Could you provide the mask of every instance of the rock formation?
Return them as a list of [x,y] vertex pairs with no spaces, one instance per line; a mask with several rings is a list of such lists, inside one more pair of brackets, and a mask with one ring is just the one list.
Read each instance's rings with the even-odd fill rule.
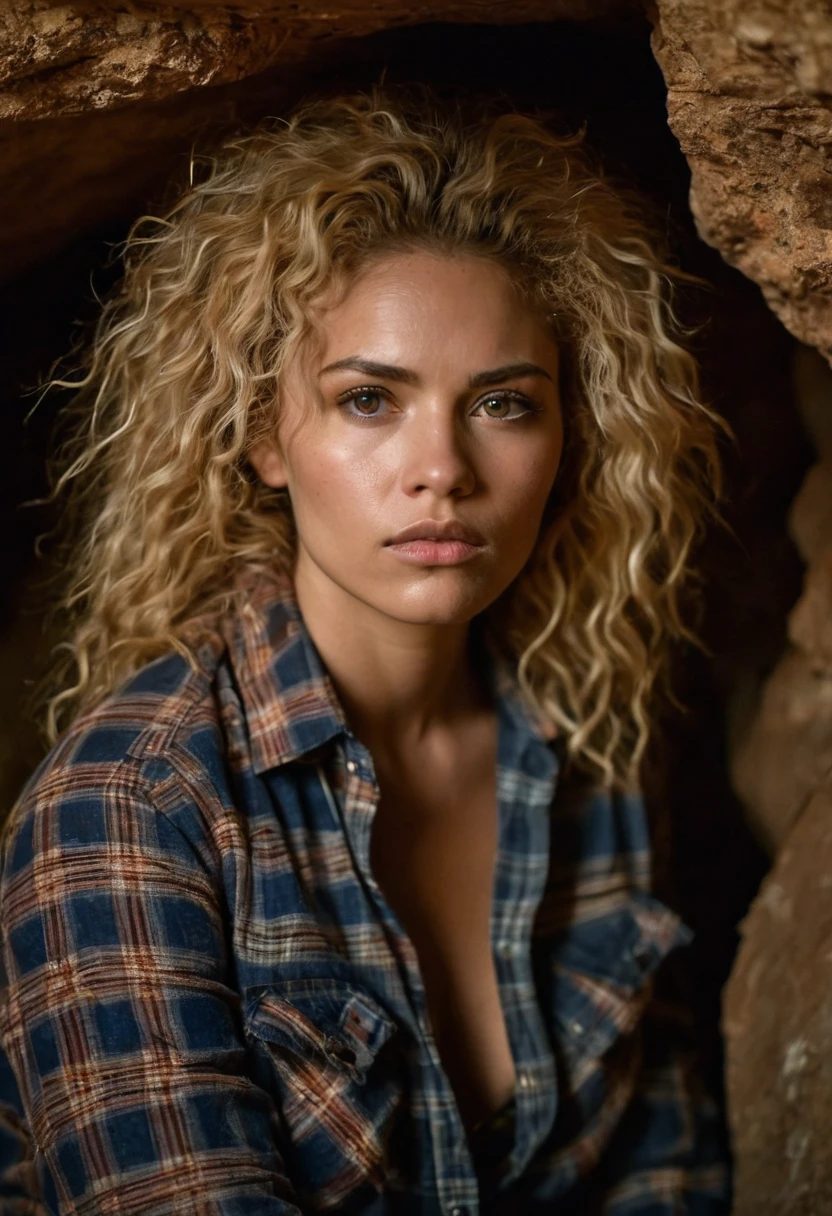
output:
[[[733,778],[758,833],[774,857],[774,867],[743,926],[743,940],[724,999],[729,1110],[736,1163],[735,1216],[811,1216],[832,1210],[832,1167],[826,1147],[831,1119],[829,1061],[832,1056],[832,882],[829,853],[832,823],[832,376],[807,351],[799,354],[798,381],[807,422],[822,459],[809,474],[790,515],[791,533],[807,566],[804,593],[789,616],[789,647],[764,688],[761,707],[734,755]],[[668,118],[692,169],[691,205],[701,237],[759,285],[768,304],[795,336],[832,361],[832,15],[823,0],[659,0],[659,20],[652,42],[668,86]]]
[[832,1168],[824,1143],[832,1118],[828,1070],[832,1052],[832,875],[829,852],[832,835],[832,399],[832,373],[814,352],[802,347],[798,362],[799,401],[821,459],[809,472],[790,513],[790,531],[807,566],[803,593],[789,615],[789,646],[767,682],[758,714],[736,750],[733,767],[735,785],[773,858],[773,867],[742,926],[742,941],[725,994],[724,1025],[727,1052],[729,1107],[737,1168],[735,1216],[811,1216],[832,1209]]
[[832,1170],[829,1163],[828,1134],[832,1118],[832,1007],[832,793],[827,785],[812,796],[785,840],[744,925],[744,943],[737,958],[725,1002],[725,1028],[728,1039],[728,1080],[735,1161],[736,1216],[817,1216],[832,1211]]
[[197,133],[277,109],[291,97],[298,78],[312,61],[318,68],[356,54],[356,42],[377,30],[429,22],[512,23],[562,19],[571,20],[639,11],[638,0],[457,0],[428,0],[417,5],[349,0],[323,5],[254,0],[116,4],[91,0],[54,3],[49,0],[6,0],[0,10],[0,275],[4,278],[57,251],[76,232],[110,216],[126,213],[170,173]]
[[691,205],[702,237],[760,286],[768,303],[795,336],[832,357],[832,14],[823,0],[659,0],[659,19],[653,46],[668,85],[668,118],[692,169]]

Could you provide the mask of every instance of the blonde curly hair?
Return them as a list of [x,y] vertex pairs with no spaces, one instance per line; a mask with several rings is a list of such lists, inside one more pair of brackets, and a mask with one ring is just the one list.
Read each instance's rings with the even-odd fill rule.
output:
[[476,253],[507,267],[526,298],[550,317],[562,352],[567,444],[532,558],[486,616],[488,627],[515,663],[521,686],[565,737],[568,759],[606,784],[635,785],[650,731],[651,694],[673,638],[696,639],[682,614],[691,550],[721,491],[717,430],[728,428],[699,398],[695,360],[675,339],[681,330],[670,301],[672,280],[689,278],[668,265],[637,195],[607,180],[583,149],[581,136],[560,134],[549,118],[522,114],[482,99],[443,101],[427,86],[368,90],[306,100],[286,119],[271,119],[196,162],[202,170],[163,217],[141,216],[126,239],[123,280],[102,309],[81,381],[52,380],[75,389],[79,424],[53,493],[67,493],[81,523],[62,609],[69,615],[62,667],[47,708],[47,731],[52,741],[73,714],[100,701],[140,666],[172,648],[192,658],[197,623],[230,607],[235,573],[244,565],[292,565],[297,541],[289,502],[257,480],[246,453],[277,424],[282,373],[312,334],[311,307],[338,280],[346,281],[380,255],[406,249]]

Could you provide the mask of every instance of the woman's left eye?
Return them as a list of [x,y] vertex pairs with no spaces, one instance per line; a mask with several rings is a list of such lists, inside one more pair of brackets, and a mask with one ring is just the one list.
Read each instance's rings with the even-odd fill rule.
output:
[[346,410],[349,417],[361,419],[373,419],[379,416],[378,411],[366,412],[365,405],[384,400],[385,395],[381,390],[372,388],[365,388],[352,391],[338,400],[339,407],[344,407],[352,403],[357,403],[357,410]]
[[[517,419],[531,413],[539,412],[539,408],[522,394],[508,393],[493,393],[482,399],[478,404],[484,407],[485,411],[484,416],[494,418],[501,421],[508,421]],[[512,404],[521,407],[521,413],[506,413],[500,414],[488,412],[490,407],[495,406],[501,409],[506,406],[510,407]]]

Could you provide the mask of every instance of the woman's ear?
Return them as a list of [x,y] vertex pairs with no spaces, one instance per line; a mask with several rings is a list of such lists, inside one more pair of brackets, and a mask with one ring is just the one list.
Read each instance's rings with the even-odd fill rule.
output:
[[248,460],[263,483],[272,488],[281,488],[287,486],[287,474],[285,460],[275,437],[259,440],[248,452]]

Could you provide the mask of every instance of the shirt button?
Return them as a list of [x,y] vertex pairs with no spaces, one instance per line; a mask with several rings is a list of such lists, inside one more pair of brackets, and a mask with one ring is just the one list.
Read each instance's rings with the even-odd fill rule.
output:
[[519,1077],[519,1084],[521,1088],[526,1089],[533,1087],[535,1082],[533,1078],[528,1073],[522,1072]]
[[327,1036],[324,1046],[327,1053],[349,1064],[355,1064],[357,1059],[355,1050],[348,1045],[344,1040],[336,1036]]
[[466,1206],[455,1205],[448,1210],[448,1216],[469,1216],[470,1209]]
[[352,760],[348,760],[346,766],[347,770],[351,773],[354,773],[357,769],[357,763]]
[[646,971],[650,966],[652,962],[652,954],[650,948],[646,946],[637,947],[633,954],[633,959],[636,964],[642,971]]

